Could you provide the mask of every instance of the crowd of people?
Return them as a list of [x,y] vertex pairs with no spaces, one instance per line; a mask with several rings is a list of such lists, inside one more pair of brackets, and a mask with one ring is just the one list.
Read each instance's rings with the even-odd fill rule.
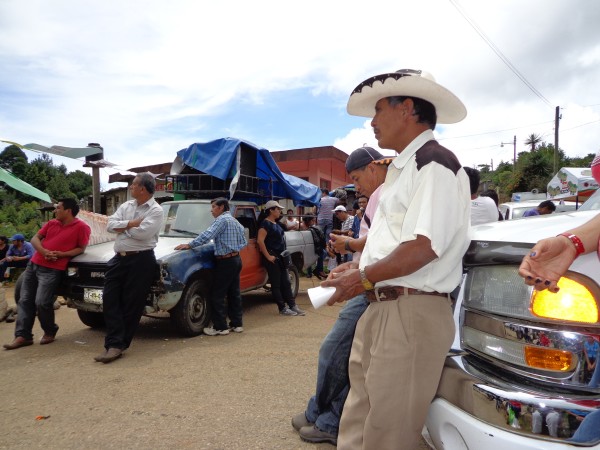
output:
[[[370,146],[358,148],[347,157],[346,170],[360,195],[351,207],[324,188],[316,216],[295,217],[291,209],[283,219],[283,206],[273,200],[267,202],[258,219],[257,244],[271,283],[271,293],[281,316],[305,316],[294,300],[287,272],[284,230],[311,230],[319,260],[309,273],[325,279],[321,286],[336,288],[328,304],[345,303],[319,351],[316,386],[304,411],[291,417],[292,426],[306,442],[328,442],[342,449],[415,449],[455,331],[450,295],[462,280],[462,259],[469,244],[469,226],[500,220],[497,197],[491,192],[479,194],[479,172],[462,166],[454,154],[436,141],[433,131],[438,123],[451,124],[463,120],[467,111],[461,100],[424,71],[408,69],[369,77],[352,91],[347,106],[348,114],[369,117],[379,148],[394,150],[394,158],[386,158]],[[108,221],[108,231],[118,234],[105,278],[103,304],[106,332],[104,351],[93,359],[106,364],[118,359],[131,344],[142,314],[156,265],[154,253],[163,212],[154,199],[155,181],[150,173],[137,174],[130,187],[132,200],[123,203]],[[40,345],[54,342],[58,330],[50,298],[70,258],[84,252],[90,236],[89,227],[77,218],[78,205],[67,198],[58,203],[54,216],[32,239],[28,249],[22,235],[15,235],[1,262],[3,268],[16,263],[26,266],[14,342],[3,345],[8,351],[33,344],[32,328],[36,314],[44,332]],[[213,336],[244,332],[239,279],[241,268],[240,250],[248,244],[242,226],[230,215],[228,199],[220,198],[211,201],[212,226],[188,243],[175,248],[184,252],[213,240],[215,257],[214,282],[209,296],[211,308],[211,326],[204,329],[206,335]],[[558,291],[557,282],[580,254],[599,250],[600,215],[587,224],[539,242],[523,260],[518,273],[536,290]],[[594,372],[599,346],[590,341],[586,361],[589,371]],[[535,213],[542,214],[551,206],[540,204]],[[323,261],[335,262],[325,275]],[[5,238],[0,237],[0,253],[8,246]]]

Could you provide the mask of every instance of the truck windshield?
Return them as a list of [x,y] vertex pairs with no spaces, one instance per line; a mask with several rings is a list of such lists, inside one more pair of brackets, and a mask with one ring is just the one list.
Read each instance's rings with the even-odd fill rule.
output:
[[214,220],[211,213],[209,203],[197,203],[185,203],[163,204],[164,221],[160,233],[161,236],[170,236],[174,237],[189,236],[196,236],[210,226]]

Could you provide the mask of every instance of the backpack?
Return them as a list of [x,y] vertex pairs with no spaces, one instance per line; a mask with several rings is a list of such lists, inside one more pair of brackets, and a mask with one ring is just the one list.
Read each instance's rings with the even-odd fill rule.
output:
[[323,231],[317,226],[310,226],[309,229],[311,232],[313,240],[316,255],[320,255],[325,248],[326,244],[325,236]]

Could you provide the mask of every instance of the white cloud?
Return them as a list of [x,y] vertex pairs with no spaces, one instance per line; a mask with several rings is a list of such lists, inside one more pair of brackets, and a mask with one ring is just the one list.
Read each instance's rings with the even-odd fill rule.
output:
[[[596,33],[600,10],[590,1],[454,0],[519,71],[550,102],[550,106],[527,88],[473,29],[449,0],[398,1],[309,0],[297,5],[273,0],[202,2],[192,0],[154,1],[130,0],[126,2],[79,0],[8,0],[0,3],[0,25],[3,31],[0,52],[4,68],[0,71],[1,137],[19,142],[79,146],[98,141],[106,148],[105,158],[126,168],[172,160],[176,151],[195,141],[213,139],[217,121],[219,130],[241,133],[258,144],[294,142],[303,147],[308,136],[294,136],[294,123],[274,129],[254,120],[251,113],[243,120],[231,118],[240,105],[268,105],[274,93],[295,89],[342,109],[352,88],[370,75],[407,67],[426,69],[462,99],[469,110],[466,121],[436,130],[443,144],[454,150],[465,165],[512,160],[512,148],[499,146],[517,136],[518,152],[525,149],[523,142],[532,132],[554,142],[554,106],[562,106],[560,146],[570,157],[598,151],[600,100],[600,47]],[[323,141],[316,145],[335,145],[347,152],[366,143],[376,146],[367,120],[362,128],[339,129],[342,118],[334,116],[320,124]],[[310,118],[312,111],[300,112]]]

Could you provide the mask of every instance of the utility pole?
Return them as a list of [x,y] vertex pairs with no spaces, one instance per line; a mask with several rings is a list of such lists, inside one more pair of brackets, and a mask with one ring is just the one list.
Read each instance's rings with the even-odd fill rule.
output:
[[100,179],[99,172],[100,167],[105,167],[97,162],[102,162],[104,157],[103,152],[103,147],[97,143],[89,143],[88,147],[96,148],[100,151],[96,154],[90,155],[85,157],[85,163],[83,167],[92,167],[92,182],[93,212],[97,213],[101,213]]
[[[517,171],[516,170],[516,135],[515,135],[512,142],[513,146],[513,172]],[[501,142],[501,147],[505,147],[504,146],[506,143],[508,145],[512,143],[508,142]]]
[[561,117],[560,116],[559,111],[560,107],[556,105],[555,112],[555,128],[554,157],[553,174],[557,174],[557,166],[559,139],[559,121]]
[[514,135],[513,142],[513,171],[516,171],[516,135]]

